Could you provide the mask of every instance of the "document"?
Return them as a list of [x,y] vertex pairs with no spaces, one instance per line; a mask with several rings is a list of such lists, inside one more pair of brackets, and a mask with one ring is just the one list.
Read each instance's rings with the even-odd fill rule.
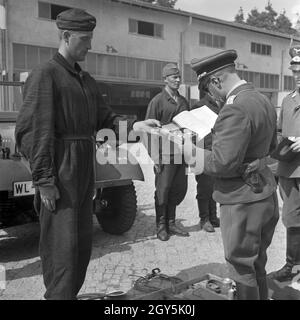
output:
[[184,111],[175,116],[172,123],[162,126],[161,133],[164,134],[169,134],[171,140],[178,143],[182,142],[182,138],[184,129],[190,130],[197,140],[200,140],[210,133],[214,125],[218,115],[206,106],[201,107],[190,111]]
[[173,122],[181,128],[185,128],[190,130],[196,134],[197,134],[199,140],[203,139],[206,135],[210,133],[214,125],[218,115],[206,106],[201,107],[190,111],[184,111],[180,113],[173,118]]

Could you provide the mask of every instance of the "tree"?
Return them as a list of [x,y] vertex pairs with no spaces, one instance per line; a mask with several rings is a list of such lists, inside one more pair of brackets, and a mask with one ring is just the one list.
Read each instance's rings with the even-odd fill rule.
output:
[[286,13],[285,10],[277,17],[275,24],[275,26],[278,32],[279,31],[289,34],[293,34],[295,30],[292,28],[292,24],[291,22],[285,14]]
[[155,4],[161,6],[170,8],[174,8],[175,4],[176,4],[177,0],[142,0],[140,1],[146,2],[151,4]]
[[233,21],[240,23],[245,23],[244,18],[243,8],[241,6],[240,8],[234,19],[236,19]]
[[[266,5],[264,11],[260,12],[258,10],[255,6],[248,14],[247,22],[244,22],[244,14],[241,6],[235,18],[235,22],[241,23],[245,23],[249,25],[273,31],[277,31],[291,35],[300,35],[300,29],[299,27],[299,32],[292,27],[292,23],[286,15],[286,10],[279,14],[274,10],[270,1],[269,0]],[[298,14],[298,22],[300,27],[300,19]]]

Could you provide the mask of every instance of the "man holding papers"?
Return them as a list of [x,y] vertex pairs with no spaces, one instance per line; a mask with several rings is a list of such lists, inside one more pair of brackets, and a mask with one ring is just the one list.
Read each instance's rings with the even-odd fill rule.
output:
[[[215,177],[213,200],[221,204],[221,227],[225,256],[230,272],[231,278],[237,282],[237,299],[267,299],[268,295],[265,266],[267,259],[266,251],[271,242],[279,214],[276,193],[276,183],[273,175],[263,160],[276,146],[276,114],[275,109],[267,98],[255,90],[253,86],[240,79],[236,72],[234,61],[237,57],[236,50],[225,50],[214,55],[200,59],[194,59],[191,63],[193,70],[197,73],[198,79],[216,99],[226,101],[219,114],[212,132],[212,151],[202,149],[202,156],[196,158],[196,167],[203,167],[203,172]],[[253,171],[252,166],[257,163],[257,159],[262,159],[257,169]]]
[[[157,237],[162,241],[167,241],[172,234],[183,236],[189,236],[188,232],[184,231],[175,224],[175,220],[176,206],[180,204],[184,198],[187,190],[187,178],[185,170],[186,168],[180,149],[179,152],[179,159],[176,163],[176,147],[174,143],[171,146],[167,138],[161,137],[156,141],[160,142],[159,149],[157,152],[148,148],[149,153],[154,162],[155,180],[155,202],[157,233]],[[155,96],[149,104],[146,115],[146,119],[157,119],[163,124],[170,124],[175,116],[183,111],[188,110],[188,103],[185,98],[178,93],[181,80],[180,72],[175,64],[169,63],[163,69],[162,75],[166,85],[162,92]],[[152,134],[151,139],[155,139]]]

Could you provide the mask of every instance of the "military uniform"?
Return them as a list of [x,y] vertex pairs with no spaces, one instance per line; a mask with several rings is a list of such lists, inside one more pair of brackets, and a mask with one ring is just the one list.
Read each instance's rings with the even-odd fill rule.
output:
[[[238,295],[241,299],[263,299],[267,297],[266,275],[265,266],[267,259],[266,251],[271,242],[279,214],[276,193],[276,183],[274,177],[269,168],[265,166],[262,170],[256,173],[260,180],[261,192],[256,192],[250,182],[243,177],[244,166],[254,160],[266,157],[276,147],[276,112],[270,101],[252,86],[244,81],[239,81],[227,94],[227,100],[220,112],[213,129],[212,140],[212,152],[205,151],[204,172],[215,177],[215,181],[213,197],[220,204],[221,216],[221,227],[225,256],[230,272],[231,277],[239,284]],[[228,50],[199,61],[193,61],[192,66],[199,76],[209,74],[231,65],[237,56],[235,50]]]
[[[270,274],[270,277],[279,281],[291,280],[294,276],[293,271],[293,267],[300,264],[300,153],[298,152],[292,160],[286,161],[279,161],[278,165],[277,174],[279,177],[279,181],[280,193],[283,199],[282,220],[287,229],[286,264],[280,269]],[[279,120],[278,129],[282,136],[282,138],[287,137],[300,137],[300,89],[298,84],[298,88],[286,96],[283,100]],[[300,69],[300,45],[291,47],[289,52],[292,59],[290,63],[290,69],[295,73],[294,78],[299,77]]]
[[[148,151],[155,164],[154,168],[155,176],[155,193],[154,197],[155,201],[157,230],[159,240],[160,239],[168,240],[168,237],[160,237],[161,231],[171,234],[170,229],[175,227],[175,216],[176,206],[180,204],[186,195],[187,189],[187,183],[186,166],[183,160],[182,153],[176,153],[176,145],[172,142],[170,148],[166,146],[171,144],[166,137],[158,137],[159,149],[157,153],[149,148]],[[159,120],[164,125],[171,123],[174,117],[181,112],[189,109],[188,103],[184,97],[177,93],[177,101],[170,95],[165,87],[161,92],[152,99],[149,104],[146,115],[146,119],[150,118]],[[179,70],[171,65],[171,69],[168,69],[168,64],[165,70],[170,71],[170,74],[178,74]],[[150,139],[156,139],[156,136],[151,136]],[[181,235],[188,235],[185,231]],[[180,230],[174,229],[175,231],[180,233]],[[163,70],[163,76],[166,76]],[[151,143],[147,145],[150,147]]]
[[[45,299],[68,300],[75,299],[84,281],[92,247],[92,223],[94,184],[95,179],[94,170],[94,155],[95,149],[94,136],[97,131],[103,128],[110,128],[117,132],[120,119],[104,102],[98,88],[96,81],[76,63],[73,68],[60,53],[56,53],[53,59],[35,68],[29,76],[25,84],[23,104],[18,117],[15,130],[16,142],[20,150],[29,160],[32,172],[33,182],[37,190],[35,198],[40,205],[39,212],[39,217],[41,229],[39,249],[42,263],[43,276],[46,289]],[[81,10],[75,9],[62,14],[60,22],[63,28],[84,30],[95,27],[95,19]],[[60,197],[56,202],[56,207],[54,213],[47,209],[44,203],[40,203],[40,187],[55,187],[59,190]],[[67,18],[72,19],[71,25]],[[134,123],[130,122],[129,127]]]
[[[197,194],[196,196],[198,207],[200,222],[200,228],[208,232],[215,232],[214,227],[219,227],[219,218],[217,218],[217,208],[216,203],[212,197],[213,191],[214,178],[212,176],[202,173],[204,174],[196,175],[195,177],[197,184]],[[209,98],[207,93],[205,96],[192,106],[192,110],[193,109],[199,108],[205,105],[209,107],[212,111],[218,114],[219,112],[219,108],[216,102]],[[211,133],[204,138],[204,148],[210,150],[211,150],[212,140],[212,135]]]

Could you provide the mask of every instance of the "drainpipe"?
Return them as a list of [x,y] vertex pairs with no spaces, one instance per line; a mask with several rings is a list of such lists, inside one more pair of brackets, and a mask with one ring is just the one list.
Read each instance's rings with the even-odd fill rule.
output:
[[188,30],[192,24],[193,18],[192,20],[192,16],[189,16],[189,21],[187,25],[184,30],[180,33],[180,63],[182,74],[182,83],[185,84],[184,70],[185,54],[185,35]]
[[285,50],[282,50],[281,53],[281,61],[280,76],[280,84],[279,89],[281,92],[284,91],[284,75],[283,73],[284,69],[283,71],[284,59],[284,54]]

